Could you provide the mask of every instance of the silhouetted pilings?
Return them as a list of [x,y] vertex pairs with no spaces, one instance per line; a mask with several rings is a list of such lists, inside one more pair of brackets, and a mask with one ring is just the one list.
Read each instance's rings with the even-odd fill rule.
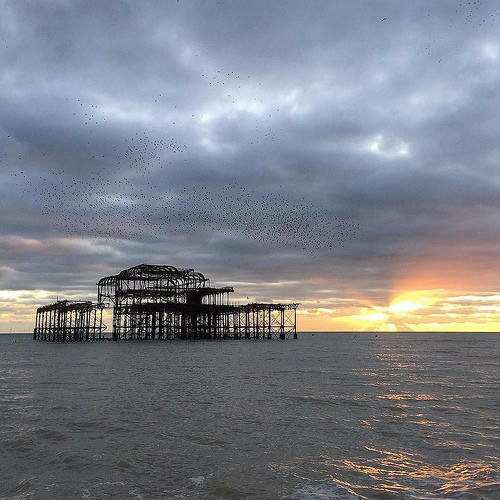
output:
[[89,301],[79,302],[65,300],[37,308],[33,338],[36,340],[41,340],[57,342],[66,342],[104,340],[103,333],[105,326],[102,321],[102,311],[104,306],[93,303]]

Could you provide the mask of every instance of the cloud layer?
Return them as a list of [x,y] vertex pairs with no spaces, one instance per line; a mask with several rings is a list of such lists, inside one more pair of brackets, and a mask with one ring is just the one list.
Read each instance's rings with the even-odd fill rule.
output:
[[[93,296],[97,279],[142,262],[197,268],[219,284],[234,284],[240,298],[301,301],[312,315],[323,311],[314,326],[333,330],[347,299],[387,306],[396,295],[412,289],[432,291],[439,296],[497,296],[500,229],[500,153],[499,146],[500,9],[495,1],[402,3],[395,1],[367,2],[154,1],[66,2],[3,1],[0,25],[0,177],[0,286],[4,291],[0,331],[21,318],[20,293],[31,293],[30,308],[58,296]],[[29,323],[27,308],[22,315],[23,326]]]

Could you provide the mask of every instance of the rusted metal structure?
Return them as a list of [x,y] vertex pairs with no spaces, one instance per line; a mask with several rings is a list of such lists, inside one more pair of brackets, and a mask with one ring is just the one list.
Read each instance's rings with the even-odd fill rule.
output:
[[105,327],[102,321],[102,312],[103,306],[99,304],[95,304],[90,301],[84,301],[80,302],[64,300],[55,303],[40,307],[37,311],[33,338],[36,340],[41,340],[57,342],[67,342],[97,340],[103,340]]
[[[93,306],[97,312],[100,308],[102,321],[102,307],[113,307],[112,340],[195,339],[245,338],[266,339],[296,337],[296,310],[299,304],[267,303],[255,303],[240,305],[230,302],[230,293],[234,292],[233,287],[212,287],[208,278],[193,269],[180,269],[170,266],[142,264],[122,271],[118,274],[102,278],[98,283],[98,301]],[[39,326],[47,323],[45,314],[58,303],[38,309],[34,338],[58,341],[57,331],[62,327],[49,315],[48,323],[54,328]],[[74,340],[95,340],[103,337],[97,325],[94,329],[100,335],[75,336]]]

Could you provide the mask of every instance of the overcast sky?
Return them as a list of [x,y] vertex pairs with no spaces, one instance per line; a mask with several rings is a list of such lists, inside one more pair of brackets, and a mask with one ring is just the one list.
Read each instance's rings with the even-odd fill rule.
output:
[[[143,262],[195,268],[220,285],[234,285],[238,300],[302,302],[298,326],[330,330],[354,328],[355,318],[373,314],[373,330],[378,326],[377,313],[401,329],[448,328],[451,323],[484,330],[497,324],[500,316],[500,94],[500,8],[497,1],[346,1],[167,0],[161,1],[0,0],[0,331],[32,329],[36,307],[60,298],[95,300],[97,279]],[[402,292],[423,298],[418,317],[392,317],[385,308]]]

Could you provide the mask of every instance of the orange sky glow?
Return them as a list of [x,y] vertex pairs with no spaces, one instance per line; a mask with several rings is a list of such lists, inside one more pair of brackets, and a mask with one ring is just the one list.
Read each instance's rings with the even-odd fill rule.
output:
[[364,303],[354,300],[342,307],[334,308],[317,308],[305,306],[298,311],[298,328],[303,331],[473,331],[484,332],[500,330],[500,294],[487,293],[470,295],[452,294],[443,290],[406,291],[397,295],[387,304],[374,304]]
[[[387,259],[370,261],[370,269],[389,269],[383,288],[379,286],[382,282],[376,281],[370,284],[368,277],[354,281],[344,278],[311,278],[305,282],[296,281],[272,282],[240,282],[235,285],[235,290],[241,290],[244,296],[235,295],[234,300],[240,303],[266,301],[289,303],[301,302],[297,314],[297,331],[456,331],[481,332],[500,331],[500,294],[497,290],[495,273],[488,273],[474,263],[465,265],[458,255],[445,258],[409,259],[394,259],[388,266]],[[53,291],[35,290],[0,291],[0,333],[33,332],[36,307],[56,301],[56,296]],[[60,292],[58,299],[95,301],[95,292],[91,289],[83,296],[80,290]],[[304,297],[288,296],[291,289],[306,290]],[[107,318],[105,313],[104,321],[110,331],[112,318]]]
[[[465,264],[460,255],[443,258],[413,259],[400,259],[395,261],[391,268],[390,287],[381,293],[379,289],[372,293],[359,291],[351,291],[348,299],[331,298],[328,302],[333,305],[319,305],[312,302],[304,301],[298,313],[298,329],[304,331],[447,331],[482,332],[500,331],[500,294],[497,290],[495,273],[486,272],[473,262]],[[339,289],[349,290],[348,282],[337,282]]]
[[[387,303],[373,303],[363,298],[335,299],[335,307],[331,306],[332,300],[327,304],[318,305],[316,301],[305,300],[297,312],[297,331],[468,331],[477,332],[500,331],[500,293],[453,293],[440,289],[434,290],[416,290],[398,293]],[[52,294],[41,291],[22,291],[10,292],[2,291],[0,295],[0,333],[13,333],[32,332],[36,306],[33,302],[47,303],[53,301]],[[74,300],[81,297],[66,297]],[[89,295],[88,300],[94,299]]]

